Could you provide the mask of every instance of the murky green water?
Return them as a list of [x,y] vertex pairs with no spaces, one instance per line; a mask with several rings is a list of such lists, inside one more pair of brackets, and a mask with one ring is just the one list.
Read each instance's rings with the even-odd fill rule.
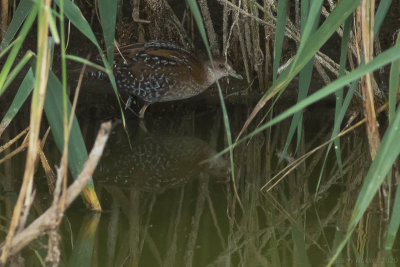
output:
[[[342,240],[360,185],[369,165],[368,149],[361,129],[342,138],[343,171],[339,171],[334,153],[330,152],[317,194],[317,185],[326,149],[319,150],[311,155],[283,178],[279,172],[295,159],[329,139],[332,110],[324,104],[306,110],[304,132],[295,156],[296,143],[289,148],[290,154],[282,162],[278,162],[278,157],[283,149],[290,121],[286,121],[240,145],[234,151],[234,171],[238,200],[229,174],[231,170],[229,155],[206,161],[226,146],[226,140],[222,114],[217,102],[203,97],[182,103],[168,103],[149,108],[144,125],[135,118],[128,116],[126,133],[121,124],[115,126],[94,177],[96,188],[104,213],[90,213],[79,200],[69,209],[60,228],[62,240],[62,264],[68,266],[320,266],[327,262],[336,244]],[[386,255],[382,248],[386,226],[380,215],[376,200],[362,220],[352,238],[337,261],[337,266],[368,266],[396,265],[400,259],[399,255]],[[19,187],[11,177],[21,177],[24,156],[20,155],[2,166],[0,211],[3,225],[7,225]],[[82,109],[81,126],[89,150],[100,123],[99,101],[94,101],[96,106]],[[236,136],[251,110],[245,101],[227,103],[233,136]],[[33,208],[33,216],[42,212],[48,205],[50,198],[47,193],[43,171],[39,170],[36,176],[37,196]],[[39,266],[39,258],[46,255],[46,238],[41,238],[24,251],[26,266]],[[50,139],[44,150],[53,165],[58,164],[59,155]],[[2,228],[2,238],[7,228]],[[267,183],[266,189],[259,190]]]

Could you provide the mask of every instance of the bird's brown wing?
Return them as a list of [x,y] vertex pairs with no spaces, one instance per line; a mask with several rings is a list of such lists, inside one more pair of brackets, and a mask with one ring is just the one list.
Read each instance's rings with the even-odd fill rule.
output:
[[200,83],[205,77],[204,63],[191,53],[184,49],[171,43],[151,41],[152,42],[135,44],[123,47],[122,51],[122,56],[119,56],[118,63],[126,63],[132,66],[131,69],[132,73],[140,72],[144,69],[149,68],[156,72],[161,70],[165,74],[169,73],[171,74],[176,73],[180,75],[189,75]]

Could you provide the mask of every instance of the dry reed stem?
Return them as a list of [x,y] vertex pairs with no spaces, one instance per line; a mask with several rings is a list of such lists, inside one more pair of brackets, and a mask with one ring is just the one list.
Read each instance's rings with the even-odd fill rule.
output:
[[[240,3],[238,6],[232,3],[227,0],[216,0],[221,4],[226,4],[228,8],[238,11],[240,13],[245,16],[253,19],[263,25],[267,25],[272,27],[276,26],[274,24],[263,20],[259,18],[248,12],[240,7]],[[239,2],[239,3],[242,1],[240,0]]]
[[[361,78],[361,88],[363,96],[363,101],[367,123],[367,135],[369,143],[370,153],[372,160],[374,159],[380,143],[379,133],[374,104],[374,94],[372,86],[372,74],[368,73],[367,75]],[[374,43],[373,29],[374,21],[374,0],[363,0],[357,10],[357,23],[358,31],[361,32],[361,42],[358,43],[362,47],[364,62],[366,64],[372,60]],[[361,58],[359,58],[359,63],[361,62]]]
[[[242,36],[240,32],[239,21],[239,12],[235,12],[232,16],[232,23],[229,31],[229,35],[226,31],[227,31],[228,22],[228,18],[227,13],[228,15],[228,9],[225,3],[224,8],[224,16],[223,20],[224,26],[223,31],[224,29],[223,36],[223,54],[226,58],[227,56],[231,38],[232,38],[233,30],[235,26],[236,26],[239,32],[236,37],[239,38],[241,50],[242,50],[242,56],[246,74],[247,80],[249,82],[250,82],[249,69],[246,54],[245,56],[245,51],[243,47],[243,43]],[[241,4],[241,0],[239,0],[239,7]]]
[[1,3],[1,27],[0,38],[3,39],[4,35],[5,31],[6,32],[8,25],[8,17],[9,1],[7,0],[2,0]]
[[[375,81],[372,73],[368,73],[367,75],[361,78],[361,89],[363,97],[363,105],[367,121],[366,126],[367,130],[367,134],[371,158],[373,161],[375,157],[380,144],[380,138],[374,103],[374,97],[373,82]],[[373,30],[374,26],[374,22],[375,0],[363,0],[357,10],[357,17],[358,21],[357,26],[361,28],[361,42],[358,44],[362,47],[363,53],[364,63],[367,64],[373,59],[374,39]],[[384,217],[388,217],[387,207],[388,187],[387,183],[385,180],[381,186],[379,191],[380,207],[383,212]]]
[[[190,39],[187,32],[184,28],[183,24],[181,23],[173,10],[170,5],[168,1],[164,0],[164,9],[165,17],[169,18],[171,23],[178,33],[178,36],[182,45],[189,50],[193,50],[194,46],[193,42],[194,38]],[[194,28],[192,26],[192,33]]]
[[33,178],[38,151],[38,144],[40,127],[46,90],[50,63],[50,52],[48,48],[48,41],[49,18],[51,7],[51,0],[45,0],[39,13],[42,12],[41,17],[39,14],[38,29],[38,49],[35,86],[33,94],[31,107],[30,126],[29,144],[23,181],[17,201],[14,210],[9,229],[0,259],[0,264],[7,261],[9,249],[14,236],[19,230],[24,228],[26,220],[21,214],[29,212],[23,210],[30,208],[30,197],[32,194]]
[[[264,31],[265,37],[264,44],[265,54],[264,67],[265,71],[264,72],[264,76],[265,86],[267,86],[268,80],[270,76],[271,78],[270,71],[270,62],[272,62],[273,58],[272,56],[273,54],[272,50],[270,46],[273,42],[273,38],[274,34],[273,33],[273,29],[265,25],[264,26]],[[270,5],[268,5],[266,0],[264,0],[264,8],[267,12],[271,12]]]
[[26,128],[22,131],[15,137],[11,140],[6,143],[5,145],[1,146],[0,147],[0,153],[1,153],[5,150],[7,149],[18,140],[23,136],[29,131],[29,127]]
[[49,188],[49,193],[52,194],[53,194],[55,187],[56,176],[50,166],[44,153],[43,152],[42,148],[40,151],[40,157],[41,163],[45,172],[46,177],[48,186]]
[[315,68],[322,78],[322,79],[326,85],[330,84],[331,80],[329,76],[327,74],[323,67],[320,63],[321,62],[316,61],[315,64]]
[[[229,11],[227,8],[226,4],[223,4],[223,8],[222,13],[223,11],[222,24],[222,47],[223,55],[226,55],[227,48],[229,44],[228,43],[228,25]],[[235,23],[235,20],[233,19],[233,21],[231,26],[232,28]],[[233,18],[233,16],[231,17]]]
[[28,143],[26,142],[23,143],[17,148],[11,152],[9,153],[4,157],[0,159],[0,164],[1,164],[10,159],[16,155],[23,151],[28,147]]
[[[81,173],[68,189],[66,193],[66,200],[64,208],[61,212],[64,212],[67,207],[78,197],[80,193],[87,183],[90,180],[103,152],[104,148],[109,136],[111,128],[111,122],[107,122],[102,124],[94,145],[92,150],[89,155],[88,159],[85,163]],[[56,207],[52,206],[50,208],[23,230],[15,235],[10,244],[9,249],[9,254],[13,255],[17,253],[32,241],[43,234],[54,226],[57,211]],[[2,249],[4,249],[4,244],[2,244]]]
[[[253,61],[253,70],[257,73],[256,77],[258,78],[259,83],[259,89],[262,90],[264,89],[264,78],[263,67],[264,55],[262,51],[260,37],[260,33],[259,28],[257,24],[254,20],[250,20],[251,39],[252,43],[252,51],[253,53],[252,57]],[[250,8],[257,18],[259,15],[259,11],[258,9]],[[249,5],[252,6],[252,1],[249,1]]]
[[244,67],[245,69],[247,80],[250,84],[250,71],[249,62],[246,51],[245,45],[245,41],[242,27],[238,26],[239,31],[237,33],[238,38],[242,55]]
[[[250,26],[249,24],[250,20],[248,17],[244,17],[240,20],[243,24],[243,29],[244,45],[247,57],[248,57],[250,65],[251,70],[255,69],[254,68],[254,57],[252,47],[252,42]],[[248,13],[248,5],[247,1],[249,0],[243,0],[243,10]]]
[[39,154],[41,163],[46,175],[47,182],[49,189],[49,193],[52,194],[53,194],[55,186],[56,176],[51,168],[43,151],[43,148],[46,141],[49,133],[50,133],[50,127],[49,127],[46,132],[41,142]]
[[198,2],[202,15],[203,20],[207,33],[209,43],[211,52],[214,55],[219,55],[220,53],[218,46],[218,37],[215,32],[209,9],[206,0],[199,0]]

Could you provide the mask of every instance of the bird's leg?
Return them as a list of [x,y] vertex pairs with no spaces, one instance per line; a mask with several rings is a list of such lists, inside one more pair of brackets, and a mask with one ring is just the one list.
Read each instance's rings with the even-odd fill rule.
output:
[[141,109],[139,113],[139,118],[142,119],[144,118],[144,115],[146,110],[149,105],[150,104],[144,104],[144,105]]
[[131,105],[132,101],[132,97],[130,95],[129,98],[128,98],[125,106],[125,110],[127,110]]

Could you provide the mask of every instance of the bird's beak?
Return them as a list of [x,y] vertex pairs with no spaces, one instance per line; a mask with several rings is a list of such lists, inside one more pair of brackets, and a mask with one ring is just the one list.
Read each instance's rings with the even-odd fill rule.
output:
[[241,80],[242,79],[244,78],[234,70],[232,70],[228,73],[229,75],[230,76]]

